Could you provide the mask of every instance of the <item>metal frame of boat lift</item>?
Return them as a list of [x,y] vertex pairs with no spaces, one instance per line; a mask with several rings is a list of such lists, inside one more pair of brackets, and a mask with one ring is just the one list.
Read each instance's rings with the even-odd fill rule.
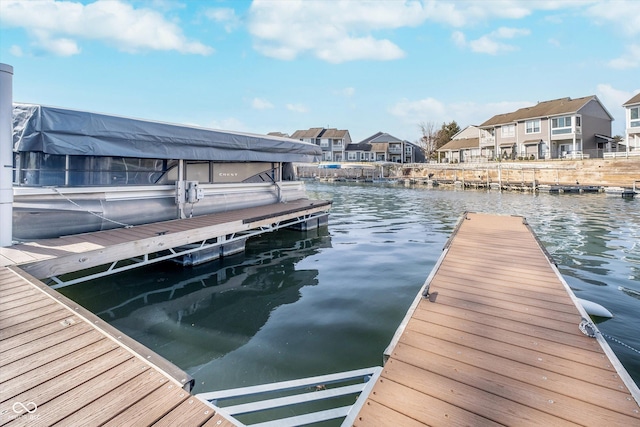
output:
[[[182,246],[164,249],[160,251],[145,253],[140,257],[128,258],[116,261],[109,264],[105,264],[106,268],[104,271],[85,275],[68,280],[64,280],[57,276],[52,276],[48,278],[48,283],[52,289],[57,289],[90,280],[126,271],[133,269],[197,252],[238,241],[247,239],[267,232],[271,232],[282,228],[305,222],[312,219],[326,214],[326,212],[314,212],[283,221],[278,221],[266,226],[261,226],[255,229],[232,233],[207,239],[188,247]],[[165,254],[152,257],[149,255],[165,253]],[[118,265],[125,262],[128,264]]]
[[[252,427],[283,427],[296,426],[336,419],[343,418],[342,426],[349,426],[353,424],[357,415],[364,404],[381,373],[383,368],[377,366],[352,371],[240,388],[201,393],[196,395],[199,399],[211,404],[219,411],[240,426],[248,425]],[[355,394],[359,395],[353,405],[333,407],[329,409],[308,412],[291,417],[271,419],[267,421],[250,424],[244,424],[236,419],[235,416],[266,411],[278,408],[290,407],[307,403],[322,401]],[[247,399],[252,398],[251,402],[235,404],[230,406],[220,406],[220,402],[232,399]],[[280,395],[286,392],[290,394],[280,397],[270,397]]]

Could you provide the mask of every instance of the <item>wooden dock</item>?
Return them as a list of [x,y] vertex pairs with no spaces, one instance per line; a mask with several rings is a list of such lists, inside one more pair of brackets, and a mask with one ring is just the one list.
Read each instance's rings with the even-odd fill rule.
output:
[[298,224],[312,227],[330,208],[331,202],[314,200],[294,201],[191,218],[24,243],[0,249],[0,426],[85,425],[231,426],[235,425],[212,405],[189,394],[192,379],[180,369],[57,292],[37,279],[71,273],[137,257],[152,262],[163,257],[147,258],[164,251],[175,252],[174,248],[211,240],[226,242],[230,235],[241,234],[245,236]]
[[76,426],[80,425],[139,426],[234,426],[211,405],[194,397],[185,388],[189,381],[185,373],[149,350],[126,337],[92,314],[16,267],[0,267],[0,426]]
[[[223,242],[229,236],[250,232],[257,233],[269,231],[295,222],[301,219],[308,221],[313,215],[326,214],[330,208],[331,202],[320,200],[310,200],[304,199],[288,202],[236,210],[184,219],[160,222],[137,226],[36,241],[0,248],[0,266],[19,265],[21,269],[39,279],[53,277],[112,264],[108,272],[122,271],[118,268],[130,268],[131,264],[125,267],[115,267],[115,263],[123,260],[135,260],[139,265],[175,257],[174,248],[202,243],[214,239],[219,239],[218,243]],[[151,259],[148,255],[161,254],[164,250],[167,254]]]
[[579,323],[588,317],[522,217],[495,216],[468,213],[459,225],[387,350],[388,360],[366,403],[355,419],[354,426],[499,425],[530,426],[548,425],[621,426],[640,426],[640,391],[595,327],[595,337],[590,337],[579,330]]

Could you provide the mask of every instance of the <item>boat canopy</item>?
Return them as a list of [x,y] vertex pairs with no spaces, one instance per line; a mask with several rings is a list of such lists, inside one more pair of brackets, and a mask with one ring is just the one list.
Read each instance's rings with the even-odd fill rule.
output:
[[14,152],[43,152],[47,154],[64,155],[108,156],[144,158],[227,161],[306,162],[319,162],[322,150],[316,145],[288,138],[209,129],[183,125],[165,123],[31,104],[13,103],[13,132]]

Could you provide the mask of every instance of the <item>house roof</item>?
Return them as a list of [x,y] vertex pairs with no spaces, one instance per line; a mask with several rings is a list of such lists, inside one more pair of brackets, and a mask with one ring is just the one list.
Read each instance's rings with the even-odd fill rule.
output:
[[369,142],[374,143],[388,143],[390,142],[395,143],[399,143],[403,141],[387,133],[381,133],[381,134],[374,138]]
[[479,137],[473,138],[466,138],[454,139],[450,141],[435,151],[456,151],[461,149],[474,148],[479,148]]
[[307,130],[298,130],[293,133],[290,138],[295,139],[303,139],[308,138],[312,139],[319,138],[323,138],[340,139],[345,138],[348,133],[348,130],[340,130],[333,128],[328,129],[324,128],[311,128]]
[[356,143],[358,144],[351,143],[353,144],[348,144],[345,150],[348,151],[371,151],[372,146],[368,143]]
[[[529,119],[546,117],[578,112],[583,107],[589,102],[595,99],[599,101],[595,95],[574,99],[568,97],[552,100],[540,102],[533,106],[521,108],[513,112],[504,114],[499,114],[494,116],[480,125],[480,127],[486,127],[498,125],[507,124]],[[610,117],[612,116],[607,112]]]
[[622,105],[625,107],[630,106],[636,104],[640,104],[640,93],[638,93],[625,103]]
[[322,133],[324,129],[325,128],[311,128],[307,130],[296,130],[291,136],[292,139],[316,138],[318,138]]
[[358,145],[363,144],[367,144],[373,140],[374,139],[385,133],[382,132],[378,132],[364,139],[358,143]]
[[415,145],[407,141],[404,141],[385,132],[378,132],[357,143],[350,144],[346,147],[346,151],[386,151],[386,146],[383,145],[391,142],[394,143],[402,143]]
[[338,138],[340,139],[345,138],[349,131],[345,130],[340,130],[333,128],[329,128],[331,129],[326,129],[320,136],[324,138]]

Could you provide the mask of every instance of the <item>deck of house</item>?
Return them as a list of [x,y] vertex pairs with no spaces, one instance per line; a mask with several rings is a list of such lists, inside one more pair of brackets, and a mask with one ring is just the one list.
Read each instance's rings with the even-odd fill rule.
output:
[[387,350],[388,360],[366,403],[355,418],[355,426],[490,425],[538,426],[543,425],[610,425],[623,426],[640,425],[640,392],[596,328],[594,338],[582,333],[578,325],[588,317],[548,256],[522,218],[468,213],[461,222]]
[[188,376],[149,350],[138,352],[140,345],[125,337],[95,316],[16,267],[0,267],[0,426],[46,426],[54,424],[64,426],[93,425],[148,425],[169,426],[180,425],[235,426],[210,405],[194,397],[185,388],[188,384]]

